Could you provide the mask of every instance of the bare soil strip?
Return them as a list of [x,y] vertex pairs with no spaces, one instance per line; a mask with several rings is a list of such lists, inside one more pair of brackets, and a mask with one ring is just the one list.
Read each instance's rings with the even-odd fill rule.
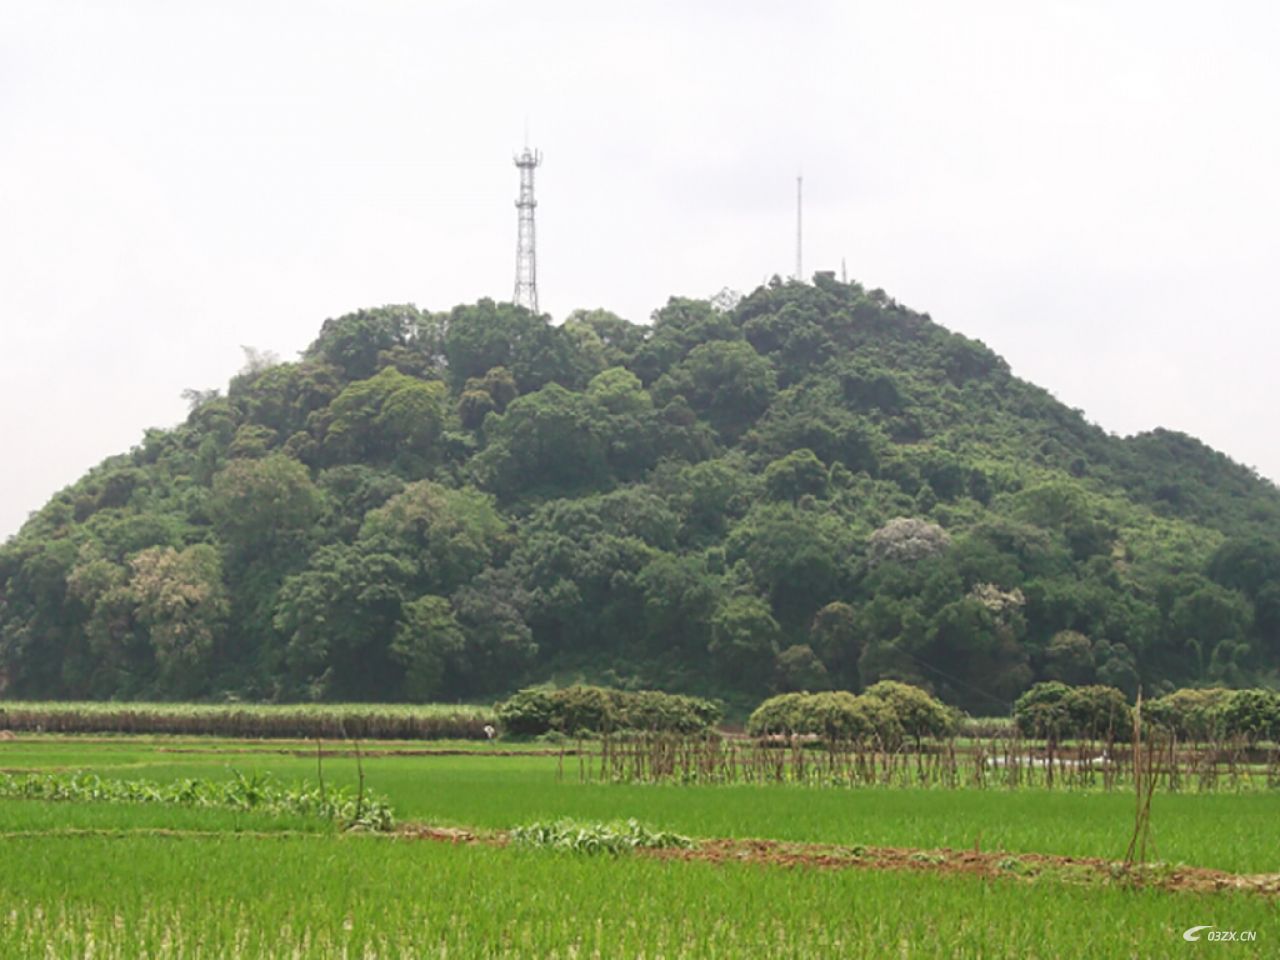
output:
[[[1019,854],[966,850],[857,846],[853,847],[768,840],[723,838],[698,841],[693,849],[638,849],[638,854],[660,860],[699,861],[717,863],[749,863],[779,867],[804,867],[826,869],[874,869],[959,873],[1032,882],[1042,879],[1087,884],[1119,884],[1176,891],[1204,893],[1235,890],[1280,897],[1280,874],[1237,874],[1207,868],[1153,864],[1126,869],[1122,863],[1105,859],[1030,853]],[[406,824],[398,829],[399,835],[440,842],[505,846],[510,839],[504,832],[476,833],[463,829],[433,827],[419,824]]]

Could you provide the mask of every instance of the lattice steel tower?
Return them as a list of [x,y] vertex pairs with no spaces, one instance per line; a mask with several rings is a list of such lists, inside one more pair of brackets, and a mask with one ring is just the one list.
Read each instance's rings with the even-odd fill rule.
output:
[[515,287],[513,300],[515,304],[524,306],[536,313],[538,309],[538,299],[536,275],[536,255],[534,177],[535,168],[540,165],[542,157],[539,151],[532,151],[526,145],[521,153],[515,156],[514,162],[520,172],[520,193],[516,205],[518,212],[518,234]]

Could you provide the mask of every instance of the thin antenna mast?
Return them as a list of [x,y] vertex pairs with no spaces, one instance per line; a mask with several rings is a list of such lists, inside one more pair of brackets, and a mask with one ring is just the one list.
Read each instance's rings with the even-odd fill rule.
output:
[[804,277],[802,263],[802,187],[803,179],[802,175],[798,175],[796,179],[797,190],[796,195],[796,265],[794,279],[798,282],[804,282]]

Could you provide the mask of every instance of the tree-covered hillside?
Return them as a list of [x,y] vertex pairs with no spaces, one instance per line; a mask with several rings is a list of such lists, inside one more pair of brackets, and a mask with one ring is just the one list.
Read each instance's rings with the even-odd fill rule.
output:
[[577,312],[560,326],[512,305],[484,301],[438,314],[394,306],[331,319],[296,363],[251,362],[222,392],[194,393],[188,420],[109,460],[57,495],[0,549],[0,678],[5,696],[401,700],[483,698],[553,676],[718,695],[743,704],[774,690],[862,687],[886,677],[917,683],[970,710],[998,714],[1034,680],[1053,678],[1159,691],[1175,684],[1275,682],[1280,661],[1280,491],[1192,438],[1164,431],[1117,439],[1011,373],[997,354],[874,291],[819,273],[812,284],[772,282],[733,305],[674,298],[643,327],[601,310]]

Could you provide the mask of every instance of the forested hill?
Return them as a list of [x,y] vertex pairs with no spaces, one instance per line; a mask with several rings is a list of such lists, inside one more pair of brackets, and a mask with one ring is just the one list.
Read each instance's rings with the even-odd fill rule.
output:
[[1171,685],[1275,683],[1280,663],[1280,491],[1192,438],[1165,431],[1116,439],[1011,372],[997,354],[874,291],[819,273],[812,284],[772,282],[734,304],[673,299],[642,327],[604,311],[576,312],[560,327],[512,305],[484,301],[440,314],[393,306],[331,319],[296,363],[251,362],[224,391],[194,395],[188,421],[99,466],[52,500],[0,549],[0,680],[8,697],[478,700],[552,677],[703,693],[746,704],[773,690],[859,687],[889,676],[920,684],[977,713],[1000,713],[1031,682],[1048,677],[1158,692]]

